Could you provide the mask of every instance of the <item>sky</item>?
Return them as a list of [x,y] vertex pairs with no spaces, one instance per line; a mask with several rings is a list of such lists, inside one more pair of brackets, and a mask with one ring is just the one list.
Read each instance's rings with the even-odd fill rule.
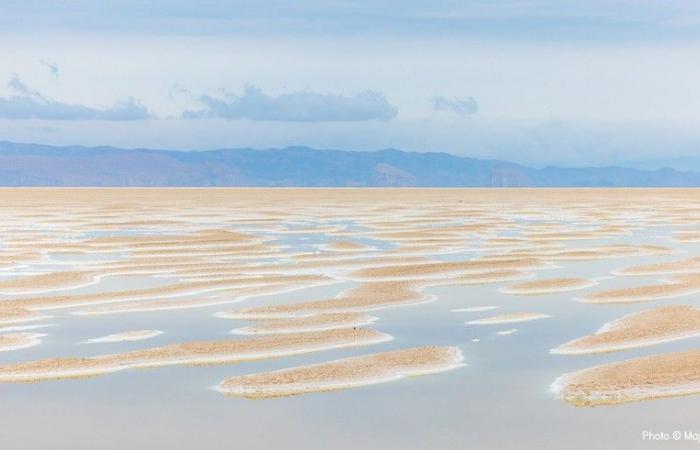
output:
[[615,164],[627,161],[700,155],[700,1],[579,1],[529,0],[277,1],[0,0],[0,140],[65,145],[109,145],[128,148],[206,149],[247,147],[274,148],[294,145],[351,150],[394,148],[413,151],[443,151],[463,156],[506,159],[534,166],[559,165],[574,166]]

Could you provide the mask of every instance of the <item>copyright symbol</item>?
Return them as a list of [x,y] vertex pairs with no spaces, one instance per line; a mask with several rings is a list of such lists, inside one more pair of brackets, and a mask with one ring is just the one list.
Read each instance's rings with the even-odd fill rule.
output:
[[677,441],[681,439],[681,432],[679,431],[674,431],[672,434],[673,439]]

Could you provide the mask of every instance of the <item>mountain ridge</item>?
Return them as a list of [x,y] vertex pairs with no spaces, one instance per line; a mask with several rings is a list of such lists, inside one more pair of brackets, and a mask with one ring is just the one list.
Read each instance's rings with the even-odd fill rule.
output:
[[442,152],[407,152],[391,148],[373,151],[320,150],[301,146],[292,146],[279,149],[256,149],[250,148],[183,151],[141,148],[123,149],[107,146],[56,146],[0,141],[0,186],[128,187],[401,187],[700,187],[700,173],[664,168],[653,170],[616,166],[575,168],[551,166],[535,168],[503,160],[464,157]]

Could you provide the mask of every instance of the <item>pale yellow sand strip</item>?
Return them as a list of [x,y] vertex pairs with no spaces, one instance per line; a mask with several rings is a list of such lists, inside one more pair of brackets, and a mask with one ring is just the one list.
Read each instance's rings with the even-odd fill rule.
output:
[[290,292],[296,290],[320,285],[321,284],[285,283],[272,283],[268,285],[245,287],[218,292],[213,295],[192,299],[158,299],[158,300],[121,302],[87,308],[75,311],[71,314],[83,316],[141,312],[148,312],[196,308],[227,304],[236,303],[254,297]]
[[106,343],[130,341],[139,341],[149,339],[163,334],[162,330],[140,330],[136,331],[129,331],[86,340],[82,343]]
[[257,399],[297,395],[307,393],[345,389],[393,381],[406,377],[432,374],[454,369],[464,365],[462,352],[456,347],[420,347],[393,351],[342,359],[322,363],[263,373],[230,378],[222,381],[215,389],[228,395]]
[[553,279],[539,279],[510,286],[499,289],[501,293],[520,295],[538,295],[568,291],[583,289],[595,285],[595,281],[585,279],[573,278],[555,278]]
[[509,313],[465,322],[469,325],[491,325],[511,323],[516,323],[537,320],[551,317],[549,315],[541,313],[527,312],[517,312],[513,313]]
[[333,241],[323,245],[322,248],[337,251],[362,251],[371,250],[375,248],[362,243],[354,241]]
[[261,286],[283,283],[313,285],[321,285],[332,281],[333,279],[320,275],[302,275],[275,275],[231,278],[212,281],[197,281],[180,283],[159,287],[120,291],[106,292],[91,294],[37,297],[16,299],[3,302],[6,307],[16,307],[34,310],[42,310],[108,303],[126,302],[127,301],[156,299],[231,290],[237,288]]
[[661,354],[598,366],[561,376],[552,385],[552,390],[562,399],[576,406],[587,406],[610,405],[645,400],[696,394],[700,393],[700,349],[687,351]]
[[571,341],[551,350],[550,353],[561,354],[584,354],[616,351],[652,345],[696,336],[700,335],[700,309],[687,305],[662,307],[627,315],[621,318],[606,324],[596,333]]
[[616,269],[613,273],[617,275],[637,275],[642,276],[647,275],[666,274],[689,273],[700,272],[700,257],[695,257],[686,259],[660,263],[648,264],[630,267],[622,269]]
[[388,281],[384,282],[367,283],[344,292],[335,298],[289,304],[262,306],[238,310],[225,313],[229,318],[242,319],[256,319],[287,318],[313,315],[323,313],[334,313],[359,312],[420,303],[430,300],[431,297],[420,292],[416,284],[409,282],[394,282]]
[[35,346],[40,344],[42,336],[43,338],[47,334],[35,333],[11,333],[9,334],[0,334],[0,352],[8,351],[12,351]]
[[10,307],[2,304],[3,302],[0,305],[0,325],[12,324],[46,319],[52,317],[49,316],[33,312],[23,308],[15,307]]
[[[356,313],[330,313],[296,318],[257,320],[251,325],[246,327],[235,329],[231,333],[246,335],[292,333],[326,330],[364,326],[374,323],[378,318],[364,314]],[[223,318],[228,318],[227,313],[221,313],[216,316]]]
[[610,304],[617,303],[627,303],[642,302],[660,299],[677,297],[689,295],[700,292],[700,283],[682,283],[667,283],[632,287],[608,290],[591,293],[577,299],[579,301],[586,303]]
[[469,274],[502,270],[528,270],[548,267],[544,262],[536,258],[517,259],[497,260],[475,260],[452,262],[436,262],[419,264],[397,265],[390,265],[383,267],[367,268],[356,271],[350,275],[350,279],[369,280],[384,280],[395,279],[408,280],[426,278],[437,278],[460,274]]
[[71,289],[88,285],[96,282],[97,275],[89,272],[81,271],[63,271],[36,275],[29,275],[7,280],[0,280],[0,293],[8,295],[13,294],[24,294],[69,289]]
[[221,364],[280,357],[332,349],[370,345],[390,340],[391,336],[371,330],[350,328],[329,331],[263,336],[236,340],[192,342],[108,355],[84,358],[59,358],[33,361],[0,366],[0,382],[32,382],[57,379],[90,377],[133,368],[151,368],[164,366],[185,365]]

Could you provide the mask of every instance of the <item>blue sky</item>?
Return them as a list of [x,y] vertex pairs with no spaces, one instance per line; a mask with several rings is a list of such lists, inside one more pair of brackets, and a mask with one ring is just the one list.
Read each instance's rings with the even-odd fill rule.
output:
[[308,145],[321,148],[376,149],[391,147],[420,151],[440,151],[485,158],[503,158],[534,165],[587,165],[700,153],[700,88],[700,3],[693,1],[385,1],[108,1],[0,1],[0,139],[28,142],[192,149]]

